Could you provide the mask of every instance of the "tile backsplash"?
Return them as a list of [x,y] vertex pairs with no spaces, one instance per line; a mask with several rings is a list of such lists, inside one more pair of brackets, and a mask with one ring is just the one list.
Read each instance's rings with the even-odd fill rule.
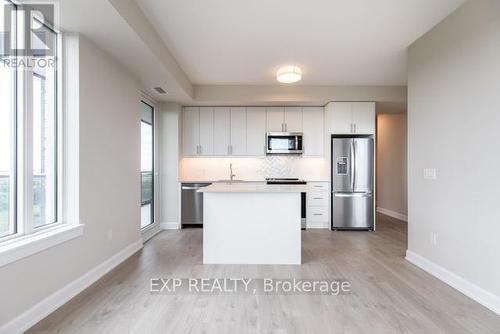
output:
[[267,177],[296,177],[311,181],[319,181],[328,180],[328,165],[325,159],[320,157],[316,158],[297,156],[268,156],[260,158],[237,158],[233,157],[215,158],[183,158],[180,163],[180,179],[183,181],[211,181],[229,178],[229,164],[233,163],[233,171],[236,175],[235,179],[254,181],[259,181],[263,180]]

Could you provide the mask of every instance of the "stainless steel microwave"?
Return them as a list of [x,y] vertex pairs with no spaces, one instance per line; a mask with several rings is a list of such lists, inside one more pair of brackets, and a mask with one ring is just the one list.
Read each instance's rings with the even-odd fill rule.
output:
[[266,140],[267,154],[302,154],[303,150],[303,134],[296,132],[268,132]]

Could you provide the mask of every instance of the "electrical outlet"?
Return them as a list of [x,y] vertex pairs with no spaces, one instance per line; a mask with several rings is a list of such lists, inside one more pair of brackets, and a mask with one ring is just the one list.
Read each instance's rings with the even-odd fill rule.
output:
[[436,232],[431,232],[430,235],[430,241],[433,246],[437,246],[437,237],[438,237]]
[[431,180],[436,180],[437,178],[437,172],[436,168],[425,168],[424,171],[424,179]]
[[111,229],[109,231],[108,229],[107,236],[108,241],[111,241],[113,238],[113,232]]

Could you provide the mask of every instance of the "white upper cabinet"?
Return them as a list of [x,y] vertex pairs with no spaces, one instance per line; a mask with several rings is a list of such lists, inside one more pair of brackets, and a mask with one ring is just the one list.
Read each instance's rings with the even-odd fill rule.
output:
[[[323,156],[325,147],[324,136],[325,131],[324,108],[320,107],[189,107],[183,107],[183,156],[266,156],[266,132],[303,132],[304,138],[304,156]],[[364,126],[356,128],[363,130],[367,128],[364,119],[369,116],[358,117],[358,121]],[[365,110],[360,106],[356,106],[360,110]]]
[[328,122],[327,127],[332,134],[369,134],[367,135],[375,134],[375,102],[332,102],[327,105],[327,116]]
[[354,133],[359,134],[375,134],[375,102],[352,102],[353,117]]
[[349,102],[335,102],[330,104],[332,107],[330,111],[331,112],[330,116],[331,128],[332,134],[351,134],[353,129],[352,124],[352,104]]
[[303,115],[303,123],[302,128],[303,134],[304,156],[324,156],[324,107],[305,107],[302,109]]
[[247,118],[247,112],[245,107],[232,107],[230,112],[231,116],[231,132],[230,130],[231,135],[230,154],[233,155],[247,155],[247,144],[246,146],[247,138],[247,124],[246,126]]
[[303,130],[303,116],[302,107],[286,107],[285,109],[284,130],[286,132],[302,132]]
[[213,107],[199,107],[199,144],[200,148],[199,155],[209,156],[213,154],[213,144],[214,136],[213,127],[214,123],[213,114]]
[[199,151],[199,107],[185,107],[183,113],[183,154],[186,156],[193,156],[198,155]]
[[262,156],[266,154],[266,107],[247,107],[247,112],[246,133],[247,155],[252,156]]
[[213,113],[214,111],[214,128],[213,151],[214,155],[221,156],[229,155],[230,147],[231,123],[231,116],[229,107],[215,107]]
[[266,107],[267,117],[267,132],[283,132],[285,124],[284,123],[284,108],[282,107],[268,107],[267,109]]

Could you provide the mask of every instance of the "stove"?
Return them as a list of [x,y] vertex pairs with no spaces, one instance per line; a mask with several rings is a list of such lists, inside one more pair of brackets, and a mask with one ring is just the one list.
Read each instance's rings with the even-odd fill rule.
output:
[[[269,185],[288,185],[307,184],[306,180],[302,180],[297,178],[266,178],[266,183]],[[306,194],[304,191],[301,195],[301,227],[304,231],[306,228]]]
[[287,185],[302,184],[306,184],[308,183],[304,180],[303,180],[296,178],[266,178],[266,183],[268,184]]

